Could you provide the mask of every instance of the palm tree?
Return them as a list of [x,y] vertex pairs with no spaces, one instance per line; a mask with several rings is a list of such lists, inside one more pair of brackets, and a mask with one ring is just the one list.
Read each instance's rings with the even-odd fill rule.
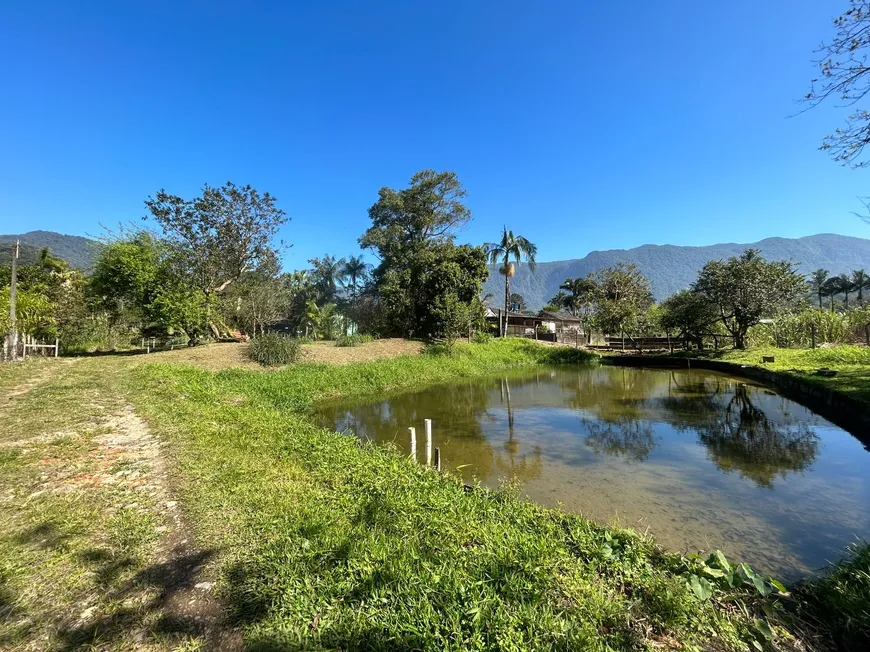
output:
[[852,271],[851,279],[853,287],[857,292],[857,300],[859,305],[863,307],[863,289],[870,289],[870,278],[863,269]]
[[825,293],[825,287],[829,274],[828,270],[822,269],[817,269],[811,274],[810,285],[814,293],[818,295],[819,309],[822,310],[823,308],[822,300]]
[[554,306],[560,309],[569,307],[569,303],[571,299],[570,296],[560,289],[554,297],[549,300],[548,305]]
[[560,290],[566,290],[572,294],[563,301],[565,306],[568,307],[573,315],[577,316],[581,306],[589,300],[589,296],[595,288],[596,284],[594,280],[590,278],[578,278],[574,279],[568,278],[559,286]]
[[358,282],[364,279],[368,270],[368,266],[364,261],[362,256],[350,256],[341,267],[340,272],[342,278],[350,280],[351,297],[355,299],[358,287]]
[[528,263],[530,270],[534,270],[536,266],[535,258],[537,253],[537,247],[523,236],[516,236],[510,231],[503,227],[503,234],[500,242],[486,245],[490,261],[493,265],[501,263],[499,271],[505,278],[505,293],[504,298],[505,318],[502,336],[506,336],[507,332],[508,316],[510,300],[510,279],[516,272],[514,261],[519,266],[524,256]]
[[849,294],[853,291],[854,287],[850,276],[844,273],[837,277],[840,292],[844,294],[844,307],[848,309]]
[[830,297],[830,306],[831,312],[834,312],[834,297],[841,292],[841,279],[838,277],[830,277],[825,282],[822,289],[824,295]]
[[344,259],[338,259],[328,254],[321,259],[315,258],[308,260],[314,269],[313,276],[316,278],[315,283],[321,294],[320,299],[321,303],[329,303],[334,299],[337,292],[337,281],[341,275],[341,270],[345,263]]

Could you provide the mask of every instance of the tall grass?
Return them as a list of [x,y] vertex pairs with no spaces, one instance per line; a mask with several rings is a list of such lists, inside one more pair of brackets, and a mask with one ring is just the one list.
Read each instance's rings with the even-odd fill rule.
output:
[[267,332],[253,338],[249,344],[247,351],[249,358],[263,366],[279,366],[293,363],[298,359],[301,349],[301,343],[296,339],[276,332]]
[[850,547],[846,558],[832,566],[818,578],[800,587],[797,593],[806,601],[802,609],[804,617],[819,621],[831,633],[842,650],[870,650],[870,544],[864,542]]

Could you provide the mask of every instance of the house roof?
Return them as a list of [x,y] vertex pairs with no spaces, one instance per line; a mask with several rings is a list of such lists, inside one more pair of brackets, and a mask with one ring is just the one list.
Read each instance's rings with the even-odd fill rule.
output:
[[561,310],[556,312],[548,311],[542,311],[539,313],[539,317],[546,319],[557,321],[580,322],[580,319],[574,315],[566,311]]

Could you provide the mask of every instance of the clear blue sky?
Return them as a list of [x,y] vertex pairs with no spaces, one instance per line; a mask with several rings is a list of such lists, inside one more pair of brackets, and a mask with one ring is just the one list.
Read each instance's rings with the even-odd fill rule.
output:
[[467,188],[474,221],[459,239],[477,243],[495,239],[503,223],[537,243],[540,261],[579,257],[594,249],[627,248],[646,243],[703,244],[829,232],[870,237],[870,227],[852,215],[859,195],[870,195],[870,171],[842,169],[817,149],[822,137],[842,123],[843,111],[826,107],[789,119],[813,75],[812,50],[832,34],[830,19],[848,3],[816,0],[612,2],[413,1],[377,2],[53,2],[7,0],[0,13],[0,233],[44,229],[76,234],[99,234],[99,227],[142,217],[144,198],[161,188],[191,197],[204,183],[245,182],[275,195],[292,219],[282,236],[295,245],[284,257],[287,268],[302,267],[311,255],[354,253],[380,186],[402,187],[419,168],[454,169]]

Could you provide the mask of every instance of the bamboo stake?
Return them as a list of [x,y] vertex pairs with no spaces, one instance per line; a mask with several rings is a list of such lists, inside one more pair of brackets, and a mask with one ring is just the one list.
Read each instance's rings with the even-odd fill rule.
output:
[[416,433],[414,427],[409,427],[410,443],[410,455],[416,462]]
[[426,464],[427,466],[432,464],[432,419],[425,419],[424,422],[425,426],[426,446]]

